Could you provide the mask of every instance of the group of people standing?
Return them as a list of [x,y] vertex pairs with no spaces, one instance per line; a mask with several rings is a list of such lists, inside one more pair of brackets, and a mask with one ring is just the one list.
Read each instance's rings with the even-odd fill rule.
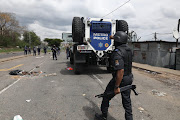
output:
[[[57,60],[57,55],[60,55],[60,47],[56,47],[54,44],[51,49],[53,58],[53,60]],[[33,56],[36,56],[36,53],[37,51],[39,56],[41,52],[41,47],[36,47],[35,45],[32,49],[33,53]],[[24,49],[24,55],[31,54],[31,47],[29,47],[25,46]],[[47,46],[43,47],[44,54],[46,55],[47,51],[47,47],[45,47]]]
[[[33,51],[33,56],[36,56],[36,50],[38,53],[39,56],[41,52],[41,48],[39,47],[34,46],[32,49]],[[31,47],[29,47],[25,46],[24,49],[24,55],[31,54]],[[45,46],[43,49],[44,51],[45,56],[47,52],[47,48]]]

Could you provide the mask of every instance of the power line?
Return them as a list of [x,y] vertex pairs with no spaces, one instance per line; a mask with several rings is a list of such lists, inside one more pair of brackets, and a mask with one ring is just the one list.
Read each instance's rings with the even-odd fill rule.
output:
[[155,33],[151,33],[151,34],[140,36],[143,37],[153,35]]
[[[162,35],[169,35],[173,33],[157,33],[155,34]],[[149,36],[154,34],[156,33],[152,33],[150,34],[149,34],[141,36],[142,37]]]
[[121,7],[128,3],[129,2],[131,1],[129,0],[128,1],[118,7],[109,13],[102,17],[103,18],[109,15],[120,8]]
[[173,33],[156,33],[160,35],[166,35],[171,34]]

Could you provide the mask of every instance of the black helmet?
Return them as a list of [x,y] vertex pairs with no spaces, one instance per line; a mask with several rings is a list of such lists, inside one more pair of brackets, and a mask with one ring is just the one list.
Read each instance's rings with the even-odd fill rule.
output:
[[114,36],[114,42],[115,46],[118,46],[122,44],[126,44],[128,39],[128,37],[126,33],[122,31],[117,31]]

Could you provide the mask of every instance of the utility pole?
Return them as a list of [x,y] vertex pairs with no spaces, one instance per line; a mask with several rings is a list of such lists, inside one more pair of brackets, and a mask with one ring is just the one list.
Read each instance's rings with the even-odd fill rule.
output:
[[137,43],[141,38],[140,36],[137,40]]
[[31,40],[30,31],[29,34],[29,47],[31,47]]
[[156,42],[157,39],[157,33],[155,31],[154,38]]
[[[178,21],[178,25],[177,28],[179,34],[180,21],[180,18]],[[178,39],[176,39],[176,47],[178,47]]]

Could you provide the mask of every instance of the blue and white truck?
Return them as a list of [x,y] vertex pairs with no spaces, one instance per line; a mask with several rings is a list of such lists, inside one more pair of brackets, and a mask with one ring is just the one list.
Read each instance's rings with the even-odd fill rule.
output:
[[114,35],[117,31],[123,31],[127,33],[128,35],[128,25],[126,21],[122,20],[103,19],[99,18],[86,18],[74,17],[72,23],[72,36],[74,44],[72,50],[71,48],[70,57],[70,63],[75,65],[73,69],[75,74],[76,74],[80,73],[83,68],[81,68],[85,65],[94,65],[107,67],[107,71],[111,71],[111,65],[110,60],[112,51],[115,49],[114,44],[114,40],[110,39],[110,35]]

